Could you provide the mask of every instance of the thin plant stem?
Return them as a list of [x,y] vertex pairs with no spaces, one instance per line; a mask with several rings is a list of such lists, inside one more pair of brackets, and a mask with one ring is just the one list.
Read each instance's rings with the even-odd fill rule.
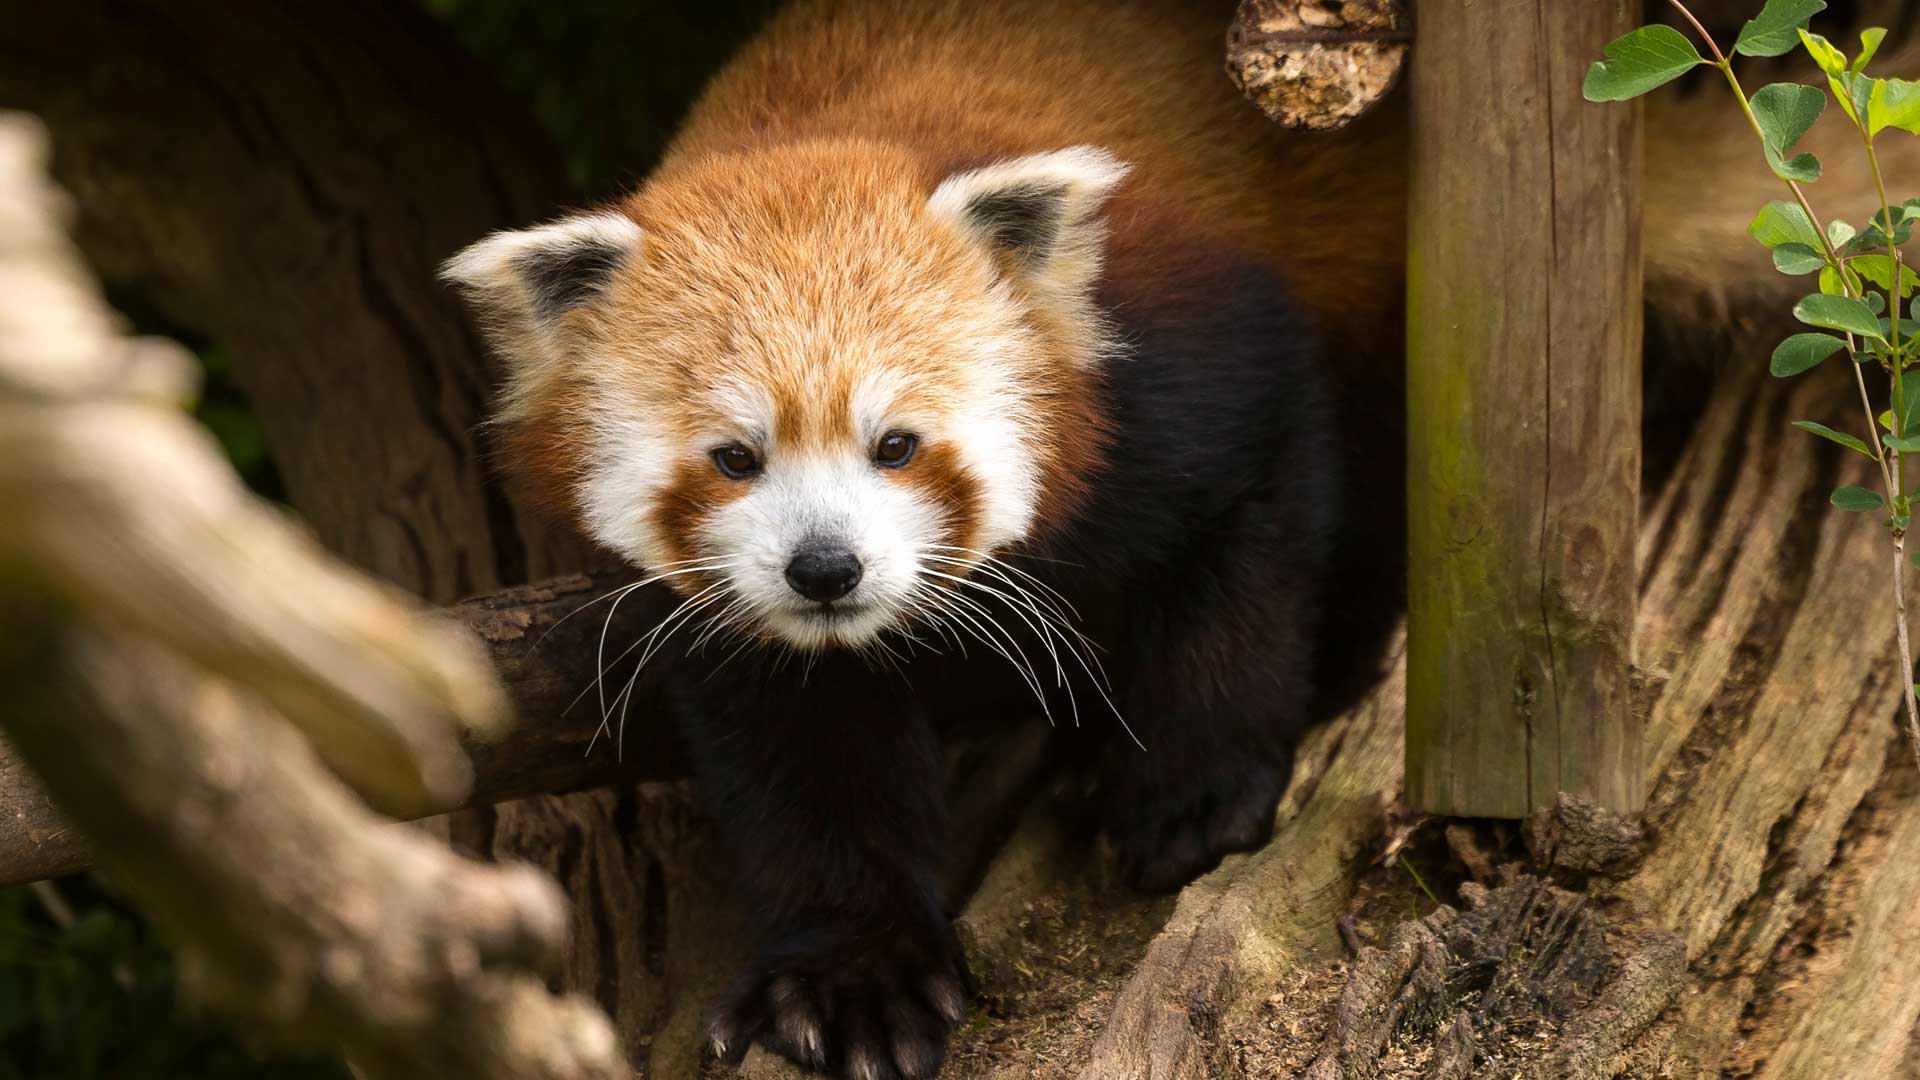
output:
[[1899,672],[1903,698],[1906,704],[1906,724],[1911,750],[1915,759],[1916,767],[1920,769],[1920,707],[1916,706],[1915,691],[1910,660],[1911,649],[1904,591],[1904,572],[1905,568],[1904,533],[1896,535],[1894,541],[1893,574],[1897,635],[1901,657],[1906,661]]
[[[1911,421],[1905,416],[1902,377],[1904,362],[1899,338],[1900,307],[1902,292],[1903,266],[1895,235],[1896,229],[1872,138],[1864,117],[1857,120],[1881,204],[1883,230],[1886,234],[1891,270],[1890,286],[1887,292],[1890,330],[1889,361],[1895,420],[1902,435]],[[1910,635],[1904,591],[1906,561],[1904,549],[1905,528],[1896,526],[1892,530],[1894,553],[1892,568],[1898,645],[1903,665],[1900,682],[1905,708],[1907,731],[1916,766],[1920,769],[1920,704],[1912,676]],[[1904,460],[1897,448],[1893,452],[1893,471],[1900,489],[1904,493]]]

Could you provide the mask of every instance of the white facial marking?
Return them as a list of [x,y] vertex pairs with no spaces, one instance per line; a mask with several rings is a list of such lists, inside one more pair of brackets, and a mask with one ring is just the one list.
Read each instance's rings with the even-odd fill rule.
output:
[[585,527],[592,537],[636,565],[658,572],[668,569],[666,552],[673,550],[654,522],[653,509],[668,486],[674,461],[682,451],[661,434],[663,426],[610,387],[593,415],[589,457],[577,495]]
[[[906,622],[932,570],[955,571],[922,556],[956,557],[951,544],[994,553],[1031,535],[1042,489],[1034,439],[1047,428],[1032,382],[1049,348],[1079,366],[1092,366],[1121,351],[1092,296],[1106,247],[1102,207],[1129,168],[1104,149],[1081,146],[1002,161],[949,176],[926,199],[917,225],[965,240],[979,257],[970,301],[954,305],[937,283],[904,284],[875,305],[864,282],[850,287],[823,267],[823,279],[848,292],[820,298],[792,292],[794,276],[755,278],[728,330],[741,355],[714,355],[714,338],[687,330],[707,316],[660,320],[643,343],[621,337],[612,321],[541,319],[528,302],[527,261],[592,245],[639,257],[644,236],[632,220],[614,212],[584,215],[525,232],[490,236],[450,261],[444,273],[494,302],[496,329],[518,359],[503,405],[503,419],[529,421],[562,357],[592,371],[586,459],[576,496],[591,536],[652,573],[671,572],[670,558],[689,556],[723,578],[738,618],[806,649],[859,644]],[[757,454],[760,469],[704,513],[693,535],[663,535],[656,510],[684,468],[713,469],[710,452],[737,441]],[[953,535],[953,513],[905,471],[893,472],[872,461],[873,447],[890,431],[909,432],[966,470],[976,504],[962,508],[970,535]],[[843,435],[834,445],[797,444],[775,428],[774,388],[755,380],[797,378],[802,396],[828,394],[855,370]],[[787,579],[788,566],[799,551],[814,542],[845,548],[859,560],[861,578],[846,595],[826,603],[805,598]],[[715,374],[696,400],[668,402],[642,388],[651,365],[697,363]],[[992,207],[1002,200],[1033,201],[1045,228],[1009,235]],[[708,430],[689,435],[690,417],[706,417]],[[698,233],[677,243],[703,244]]]
[[[586,526],[594,538],[650,572],[670,571],[669,553],[680,552],[719,565],[743,618],[803,649],[862,644],[889,628],[906,624],[925,568],[954,573],[952,564],[923,564],[922,556],[940,545],[967,543],[989,553],[1024,537],[1032,526],[1040,479],[1026,431],[1038,421],[1015,388],[1020,345],[983,322],[966,363],[953,366],[961,377],[938,387],[938,409],[911,409],[910,373],[877,365],[852,386],[846,436],[828,447],[786,445],[775,427],[775,408],[767,390],[740,378],[722,378],[708,388],[699,412],[716,417],[715,426],[685,445],[671,443],[658,432],[675,428],[611,383],[596,396],[590,457],[578,495]],[[713,508],[695,537],[663,536],[652,513],[682,462],[711,469],[710,451],[737,442],[752,449],[762,462],[758,475],[738,481],[740,494]],[[976,481],[978,504],[964,509],[977,522],[970,538],[950,533],[952,509],[928,497],[911,479],[912,461],[896,473],[874,463],[872,450],[887,433],[911,432],[926,446],[948,446]],[[827,605],[802,596],[787,579],[787,567],[802,547],[821,543],[846,547],[860,561],[860,581],[848,595]]]
[[1008,388],[1010,381],[1003,352],[985,342],[976,361],[966,366],[966,381],[953,389],[955,409],[943,432],[959,449],[959,455],[980,486],[982,519],[977,544],[988,552],[1025,537],[1032,526],[1041,481],[1026,431],[1040,421]]
[[[863,447],[837,447],[828,452],[783,453],[776,447],[767,452],[761,474],[748,482],[753,489],[714,512],[702,531],[701,546],[733,561],[727,575],[758,622],[799,647],[811,649],[864,642],[901,619],[918,574],[918,552],[941,541],[942,515],[938,507],[926,505],[911,486],[889,478],[872,463]],[[787,580],[788,565],[805,546],[821,543],[844,546],[860,561],[860,580],[850,593],[828,605],[804,598]]]

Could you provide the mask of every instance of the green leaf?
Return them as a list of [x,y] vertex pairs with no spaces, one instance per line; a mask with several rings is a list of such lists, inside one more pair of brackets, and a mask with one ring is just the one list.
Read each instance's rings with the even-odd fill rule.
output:
[[[1849,101],[1849,107],[1846,111],[1858,121],[1868,115],[1873,94],[1878,90],[1881,80],[1863,75],[1849,75],[1845,77],[1847,81],[1845,88]],[[1829,88],[1837,97],[1842,91],[1841,80],[1829,79]]]
[[[1900,319],[1898,334],[1903,343],[1920,340],[1920,323],[1912,319]],[[1880,318],[1876,320],[1879,325],[1883,338],[1890,338],[1893,332],[1891,320],[1886,318]]]
[[1582,89],[1586,100],[1595,102],[1625,100],[1639,96],[1672,80],[1704,61],[1686,37],[1672,27],[1652,25],[1630,32],[1604,46],[1606,59],[1591,65]]
[[1837,273],[1833,266],[1829,265],[1821,270],[1818,281],[1820,290],[1823,294],[1837,297],[1860,293],[1861,289],[1858,277],[1849,269],[1842,267]]
[[[1909,552],[1907,556],[1910,563],[1917,568],[1920,568],[1920,551]],[[1914,688],[1916,692],[1920,692],[1920,684],[1914,684]]]
[[1798,243],[1817,250],[1821,244],[1821,238],[1804,212],[1795,202],[1773,201],[1764,206],[1749,225],[1748,232],[1770,250],[1786,243]]
[[1794,317],[1806,324],[1885,340],[1879,322],[1865,303],[1855,298],[1822,294],[1812,294],[1802,299],[1793,309]]
[[1866,126],[1870,136],[1890,126],[1920,135],[1920,82],[1891,78],[1876,81],[1868,101]]
[[1852,512],[1863,512],[1884,509],[1885,503],[1880,495],[1868,489],[1855,485],[1847,485],[1836,489],[1830,497],[1831,504],[1841,509]]
[[[1847,246],[1848,253],[1869,253],[1885,250],[1888,245],[1888,234],[1878,222],[1883,216],[1877,211],[1875,215],[1876,222],[1867,226],[1865,230],[1853,238]],[[1912,220],[1902,216],[1903,212],[1897,213],[1892,242],[1896,246],[1905,244],[1912,236],[1914,225]]]
[[1887,32],[1884,28],[1868,28],[1861,32],[1860,37],[1862,48],[1852,63],[1849,70],[1855,75],[1859,75],[1867,64],[1876,53]]
[[[1847,62],[1845,56],[1824,37],[1806,32],[1804,22],[1794,27],[1794,32],[1819,67],[1831,79],[1837,80],[1847,73]],[[1778,52],[1769,54],[1748,54],[1753,55],[1779,55],[1791,48],[1790,44]]]
[[1870,227],[1880,229],[1884,233],[1888,231],[1897,231],[1898,227],[1908,221],[1907,209],[1905,203],[1872,212],[1869,219]]
[[[1885,254],[1856,256],[1847,261],[1849,268],[1882,289],[1891,290],[1893,279],[1893,260]],[[1914,268],[1903,263],[1900,267],[1900,294],[1902,298],[1911,294],[1920,283],[1920,276],[1916,276]]]
[[1855,79],[1849,72],[1845,55],[1824,38],[1801,29],[1796,32],[1809,54],[1827,76],[1829,89],[1848,116],[1857,125],[1864,108],[1866,97],[1871,88],[1867,83]]
[[1826,8],[1825,0],[1768,0],[1759,14],[1744,25],[1734,45],[1735,51],[1748,56],[1779,56],[1791,50],[1796,41],[1796,34],[1812,16]]
[[1920,451],[1920,435],[1897,436],[1887,435],[1882,438],[1883,445],[1904,453]]
[[1802,275],[1816,271],[1827,264],[1824,255],[1808,245],[1790,242],[1774,248],[1772,257],[1775,266],[1780,272],[1791,275]]
[[1870,458],[1874,458],[1873,452],[1865,442],[1854,436],[1836,431],[1823,425],[1809,421],[1794,421],[1793,426],[1834,442],[1860,453]]
[[1920,372],[1908,374],[1904,372],[1900,381],[1901,394],[1899,414],[1903,421],[1902,429],[1898,434],[1905,436],[1920,434]]
[[1770,373],[1777,377],[1791,377],[1814,367],[1836,352],[1843,350],[1847,344],[1843,339],[1824,333],[1803,332],[1790,336],[1778,345],[1771,356]]
[[1808,183],[1819,180],[1822,174],[1822,166],[1817,156],[1810,152],[1801,153],[1789,159],[1783,159],[1771,149],[1764,149],[1764,154],[1772,171],[1779,177],[1784,180]]
[[1817,180],[1820,174],[1819,162],[1810,154],[1801,154],[1788,161],[1787,154],[1818,118],[1827,96],[1815,87],[1789,83],[1775,83],[1762,88],[1753,95],[1750,102],[1762,134],[1767,159],[1775,174],[1784,179],[1803,181]]
[[1849,224],[1843,220],[1837,218],[1829,221],[1827,228],[1827,235],[1829,242],[1835,249],[1839,249],[1848,243],[1855,235],[1855,229]]

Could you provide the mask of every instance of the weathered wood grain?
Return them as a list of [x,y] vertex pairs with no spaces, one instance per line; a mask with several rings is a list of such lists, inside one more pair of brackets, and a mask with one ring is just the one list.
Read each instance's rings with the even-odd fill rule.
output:
[[1420,56],[1411,78],[1407,401],[1409,469],[1408,801],[1419,810],[1462,816],[1523,817],[1565,790],[1618,810],[1636,810],[1644,798],[1640,724],[1629,698],[1639,446],[1641,307],[1639,212],[1640,118],[1635,107],[1600,109],[1580,99],[1580,74],[1603,43],[1638,24],[1638,3],[1560,5],[1538,0],[1422,7]]

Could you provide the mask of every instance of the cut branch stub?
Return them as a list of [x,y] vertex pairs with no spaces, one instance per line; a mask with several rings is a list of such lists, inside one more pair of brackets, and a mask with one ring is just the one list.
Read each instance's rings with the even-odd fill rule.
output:
[[1322,131],[1344,127],[1371,109],[1396,85],[1412,43],[1412,21],[1401,0],[1242,0],[1227,37],[1226,66],[1229,76],[1245,95],[1271,118],[1289,128]]

